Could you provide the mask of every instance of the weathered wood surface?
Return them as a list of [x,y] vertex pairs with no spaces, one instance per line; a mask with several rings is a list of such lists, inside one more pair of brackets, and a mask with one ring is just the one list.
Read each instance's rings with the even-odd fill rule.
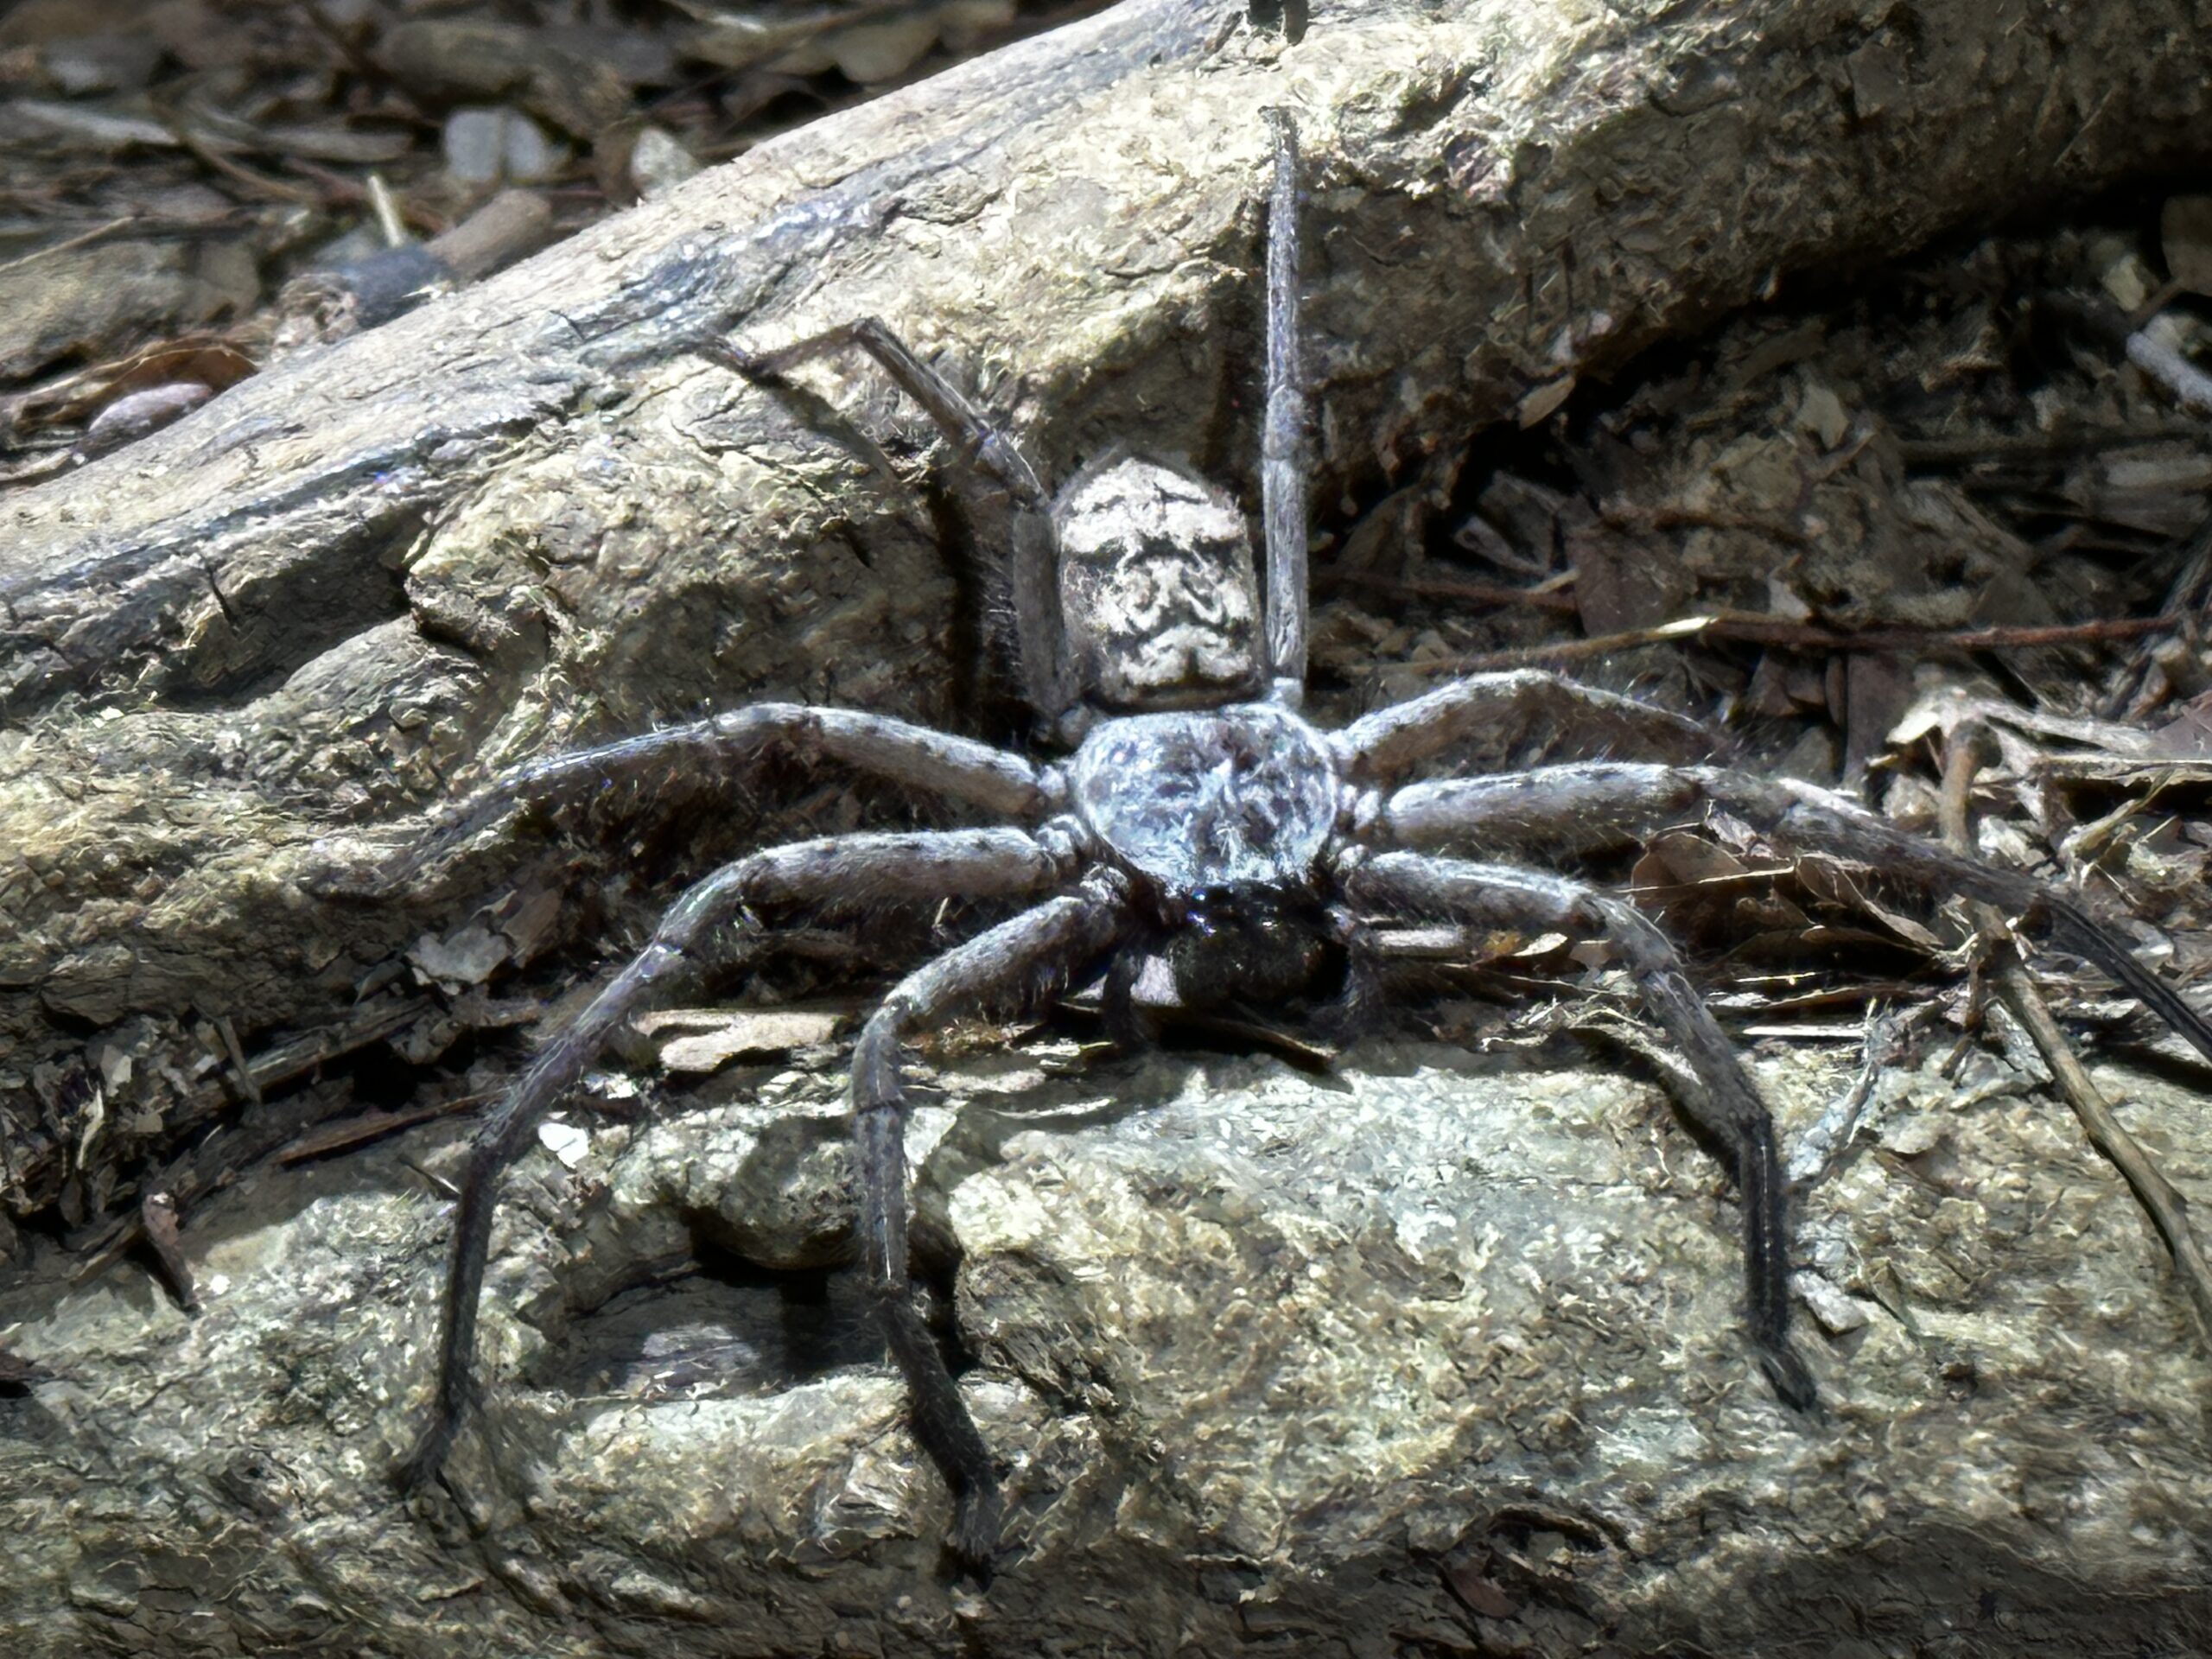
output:
[[[842,445],[818,412],[739,385],[682,346],[706,329],[770,345],[858,314],[882,316],[991,394],[1053,474],[1117,437],[1192,454],[1221,476],[1249,477],[1266,135],[1258,112],[1297,111],[1311,168],[1307,280],[1320,500],[1759,293],[1779,273],[1875,260],[1937,231],[2156,166],[2202,162],[2212,19],[2202,3],[1572,7],[1409,0],[1317,8],[1295,47],[1218,0],[1141,0],[766,147],[500,278],[235,389],[170,432],[0,504],[0,1095],[10,1207],[78,1224],[131,1193],[135,1170],[186,1132],[239,1109],[232,1036],[270,1089],[384,1033],[435,1053],[470,1027],[529,1015],[456,985],[564,944],[642,898],[594,889],[563,911],[544,857],[493,847],[423,891],[378,901],[317,898],[310,877],[487,767],[771,692],[960,720],[958,513],[886,480],[850,435],[895,448],[918,429],[866,374],[812,379],[848,412]],[[382,1472],[408,1433],[441,1233],[389,1153],[258,1179],[189,1218],[207,1312],[188,1327],[141,1281],[65,1290],[48,1260],[10,1294],[16,1344],[67,1374],[11,1412],[0,1509],[23,1542],[0,1588],[16,1651],[1224,1651],[1268,1634],[1303,1651],[1575,1650],[1592,1639],[1754,1649],[1779,1631],[1853,1630],[1866,1610],[1824,1553],[1888,1573],[1894,1640],[1999,1616],[2025,1599],[2064,1651],[2203,1617],[2202,1368],[2153,1249],[2095,1286],[2071,1249],[2035,1255],[2000,1311],[2008,1404],[1980,1416],[1919,1328],[1857,1349],[1858,1402],[1825,1442],[1787,1428],[1742,1363],[1712,1182],[1649,1176],[1586,1192],[1560,1175],[1583,1131],[1503,1128],[1440,1197],[1460,1207],[1451,1248],[1337,1261],[1368,1191],[1421,1178],[1434,1057],[1357,1065],[1297,1141],[1317,1169],[1352,1153],[1329,1137],[1343,1124],[1400,1137],[1368,1181],[1284,1192],[1241,1135],[1292,1134],[1239,1071],[1209,1108],[1228,1138],[1204,1166],[1148,1178],[1158,1123],[1117,1142],[1109,1120],[1047,1185],[1191,1192],[1363,1313],[1332,1325],[1319,1299],[1286,1294],[1243,1348],[1122,1308],[1096,1283],[1143,1249],[1193,1274],[1220,1241],[1130,1224],[1063,1263],[1026,1233],[1020,1192],[991,1207],[961,1179],[1012,1133],[986,1127],[925,1175],[925,1210],[968,1251],[962,1325],[993,1367],[978,1412],[1001,1449],[1046,1448],[1018,1478],[1032,1552],[978,1602],[942,1580],[934,1551],[943,1514],[899,1431],[895,1394],[880,1373],[841,1372],[778,1399],[656,1414],[634,1402],[573,1421],[543,1388],[500,1420],[500,1456],[463,1460],[468,1528],[443,1503],[410,1514]],[[716,1235],[767,1261],[819,1260],[836,1224],[834,1083],[811,1070],[784,1086],[802,1104],[764,1200],[789,1213],[765,1234],[737,1209],[759,1127],[591,1175],[629,1207],[586,1224],[582,1187],[506,1262],[505,1287],[552,1336],[502,1319],[493,1343],[509,1384],[610,1271]],[[1469,1218],[1496,1160],[1525,1159],[1497,1239],[1541,1221],[1541,1276],[1590,1271],[1581,1239],[1614,1240],[1661,1300],[1601,1285],[1589,1330]],[[1375,1306],[1465,1300],[1527,1311],[1409,1383],[1389,1357],[1405,1337]],[[2087,1309],[2112,1351],[2156,1355],[2117,1376],[2070,1356],[2056,1331]],[[1468,1110],[1505,1127],[1527,1089],[1465,1080]],[[1649,1102],[1587,1088],[1571,1116],[1639,1122]],[[1266,1368],[1343,1353],[1288,1406]],[[2024,1560],[1991,1612],[1962,1586]],[[1656,1319],[1681,1342],[1622,1345]],[[696,849],[758,833],[717,823]]]

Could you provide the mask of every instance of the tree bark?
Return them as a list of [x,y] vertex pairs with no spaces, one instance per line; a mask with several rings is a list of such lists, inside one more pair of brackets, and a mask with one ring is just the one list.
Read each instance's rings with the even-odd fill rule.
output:
[[[2090,1293],[2065,1251],[2026,1263],[2012,1317],[2063,1346],[2063,1307],[2092,1308],[2160,1351],[2118,1385],[2009,1337],[2021,1387],[1986,1419],[1908,1317],[1857,1350],[1860,1391],[1833,1438],[1792,1428],[1728,1361],[1734,1288],[1711,1191],[1586,1192],[1542,1137],[1489,1152],[1554,1203],[1484,1211],[1483,1181],[1452,1179],[1456,1256],[1419,1242],[1415,1214],[1312,1208],[1237,1135],[1274,1124],[1280,1081],[1226,1074],[1205,1158],[1153,1171],[1158,1123],[1114,1109],[1067,1154],[1006,1128],[951,1125],[923,1174],[925,1217],[962,1256],[961,1328],[983,1357],[977,1410],[1014,1475],[1026,1555],[980,1598],[941,1574],[942,1491],[904,1439],[888,1376],[849,1369],[733,1402],[579,1406],[562,1334],[639,1264],[705,1240],[798,1269],[835,1253],[842,1173],[827,1071],[741,1075],[807,1108],[785,1119],[709,1116],[533,1176],[546,1213],[501,1268],[520,1309],[488,1343],[495,1389],[531,1388],[457,1475],[465,1506],[404,1510],[382,1482],[419,1393],[442,1236],[387,1148],[208,1200],[238,1158],[184,1147],[220,1121],[235,1145],[343,1099],[348,1058],[382,1045],[415,1061],[535,1013],[485,988],[667,891],[569,890],[563,858],[500,836],[423,885],[371,900],[323,894],[389,825],[531,755],[772,695],[832,701],[976,729],[964,568],[997,528],[988,501],[953,509],[880,464],[922,430],[862,365],[810,375],[835,406],[758,391],[687,349],[713,334],[766,347],[870,313],[990,398],[1048,477],[1118,441],[1190,454],[1215,477],[1255,476],[1266,106],[1297,112],[1308,161],[1306,281],[1319,500],[1560,396],[1804,268],[1876,262],[1934,234],[2207,156],[2212,16],[2188,0],[2063,6],[2013,0],[1522,7],[1432,0],[1322,7],[1289,46],[1218,0],[1136,0],[760,149],[485,284],[229,391],[175,429],[0,503],[0,1144],[12,1214],[58,1213],[83,1238],[152,1189],[181,1191],[207,1312],[192,1325],[118,1274],[79,1287],[27,1244],[12,1343],[65,1374],[18,1404],[0,1500],[24,1541],[0,1593],[18,1652],[309,1649],[741,1653],[1220,1649],[1270,1636],[1312,1651],[1562,1651],[1697,1639],[1720,1648],[1856,1628],[1871,1653],[2017,1610],[2051,1642],[2120,1645],[2204,1619],[2202,1448],[2177,1404],[2200,1369],[2152,1255]],[[1388,1052],[1353,1075],[1357,1108],[1284,1135],[1315,1160],[1357,1157],[1343,1123],[1399,1138],[1357,1190],[1410,1192],[1440,1060]],[[1113,1303],[1102,1272],[1180,1295],[1172,1265],[1224,1299],[1243,1281],[1279,1289],[1240,1346]],[[1420,1332],[1421,1376],[1394,1372],[1392,1305],[1543,1311]],[[1579,1236],[1612,1240],[1689,1299],[1678,1323],[1592,1267]],[[726,805],[677,831],[690,857],[749,842],[789,818]],[[1220,1210],[1159,1237],[1115,1204],[1152,1179]],[[1466,1082],[1473,1118],[1505,1124],[1563,1083]],[[1592,1337],[1521,1272],[1524,1227],[1547,1281],[1586,1280]],[[1640,1122],[1648,1098],[1591,1084],[1587,1116]],[[1003,1187],[1026,1172],[1054,1194],[1051,1234]],[[2105,1411],[2176,1434],[2074,1443]],[[1363,1310],[1339,1329],[1298,1273]],[[712,796],[677,779],[650,820]]]

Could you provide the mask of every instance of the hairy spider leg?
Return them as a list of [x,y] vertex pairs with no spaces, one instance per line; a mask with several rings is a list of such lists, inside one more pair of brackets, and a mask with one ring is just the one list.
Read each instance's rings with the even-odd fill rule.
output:
[[443,815],[428,836],[378,870],[369,893],[397,890],[512,810],[549,810],[579,803],[609,787],[641,782],[653,773],[729,778],[776,754],[819,755],[896,782],[1007,817],[1033,819],[1048,803],[1042,769],[1019,754],[888,716],[868,712],[786,703],[761,703],[627,739],[533,760],[505,771]]
[[1626,696],[1587,686],[1548,670],[1522,669],[1472,674],[1447,682],[1422,695],[1374,711],[1328,737],[1332,748],[1345,774],[1370,783],[1388,783],[1417,764],[1472,737],[1503,730],[1526,731],[1540,715],[1551,717],[1564,734],[1586,750],[1614,751],[1631,746],[1685,758],[1710,756],[1722,740],[1701,723]]
[[1001,1501],[994,1460],[911,1294],[904,1132],[908,1105],[899,1049],[923,1032],[995,1003],[1020,1010],[1033,1007],[1113,948],[1132,925],[1124,878],[1103,871],[1086,880],[1082,892],[1050,899],[950,950],[901,981],[866,1024],[853,1059],[854,1135],[861,1196],[861,1236],[864,1263],[890,1348],[908,1386],[915,1433],[955,1492],[956,1514],[950,1542],[957,1557],[973,1567],[987,1561],[998,1536]]
[[1025,698],[1038,718],[1050,725],[1068,713],[1077,699],[1061,617],[1055,545],[1046,494],[1038,474],[1014,442],[944,376],[924,361],[878,318],[866,316],[766,353],[754,353],[718,340],[701,349],[755,382],[775,383],[789,368],[835,351],[856,348],[867,353],[927,412],[963,464],[995,480],[1010,494],[1015,506],[1008,585],[1014,614],[1016,667]]
[[1800,1411],[1812,1407],[1818,1398],[1813,1379],[1787,1339],[1789,1319],[1787,1195],[1771,1118],[1730,1042],[1686,976],[1679,954],[1660,929],[1629,902],[1565,878],[1515,868],[1402,852],[1378,854],[1354,868],[1345,880],[1347,895],[1359,906],[1426,917],[1442,915],[1486,926],[1564,931],[1601,938],[1619,952],[1648,1007],[1687,1058],[1703,1090],[1682,1101],[1695,1122],[1733,1151],[1742,1207],[1750,1324],[1764,1367],[1779,1397]]
[[809,906],[842,912],[885,904],[964,898],[1027,898],[1063,880],[1062,861],[1025,830],[1004,828],[940,832],[854,835],[791,843],[757,852],[723,867],[689,887],[665,915],[648,944],[569,1026],[546,1045],[508,1094],[481,1122],[474,1138],[460,1189],[452,1255],[443,1304],[437,1381],[429,1421],[397,1475],[404,1490],[418,1491],[440,1470],[472,1397],[476,1324],[499,1180],[541,1116],[569,1090],[620,1025],[677,976],[733,953],[700,949],[719,929],[736,922],[748,943],[772,944],[748,915],[754,906]]
[[1271,700],[1293,709],[1301,707],[1307,664],[1308,607],[1306,465],[1307,400],[1300,358],[1297,203],[1299,157],[1296,126],[1288,112],[1279,109],[1266,111],[1274,137],[1274,176],[1269,207],[1266,276],[1266,407],[1262,435],[1262,486],[1266,561],[1265,631]]
[[1936,894],[1953,893],[1995,904],[2058,945],[2095,963],[2209,1059],[2212,1059],[2212,1024],[2072,895],[2050,884],[1957,854],[1931,841],[1897,830],[1842,797],[1794,779],[1762,778],[1720,767],[1605,762],[1532,768],[1521,773],[1414,785],[1395,792],[1382,804],[1379,830],[1389,838],[1411,847],[1452,845],[1485,849],[1540,845],[1554,855],[1629,842],[1719,806],[1781,843],[1825,851],[1871,867]]

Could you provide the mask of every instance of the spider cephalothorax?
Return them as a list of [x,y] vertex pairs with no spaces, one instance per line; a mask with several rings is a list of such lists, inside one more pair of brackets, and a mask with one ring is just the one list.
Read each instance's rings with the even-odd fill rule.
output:
[[1106,720],[1094,727],[1066,769],[1075,810],[1084,829],[1123,864],[1174,895],[1236,884],[1303,884],[1312,877],[1338,817],[1341,802],[1337,763],[1319,734],[1294,712],[1265,703],[1191,712],[1135,715]]
[[798,750],[968,807],[994,823],[960,830],[844,836],[768,849],[715,870],[677,898],[649,944],[543,1050],[478,1132],[461,1192],[433,1413],[405,1471],[416,1481],[438,1470],[468,1400],[475,1322],[498,1179],[537,1117],[574,1084],[615,1028],[728,935],[753,950],[774,945],[760,917],[979,899],[1021,907],[899,981],[865,1025],[852,1058],[859,1250],[893,1357],[909,1383],[916,1433],[958,1493],[953,1548],[970,1562],[989,1556],[1000,1515],[995,1465],[909,1288],[903,1049],[940,1026],[994,1005],[1022,1007],[1097,976],[1129,1028],[1176,1010],[1327,998],[1389,948],[1382,919],[1580,935],[1605,942],[1695,1075],[1682,1106],[1731,1158],[1742,1202],[1749,1327],[1777,1394],[1800,1408],[1815,1400],[1813,1376],[1790,1340],[1786,1197],[1770,1116],[1661,929],[1626,899],[1574,880],[1492,859],[1509,849],[1567,857],[1724,809],[1773,840],[1873,863],[1895,878],[2001,904],[2098,963],[2211,1058],[2212,1026],[2066,893],[1921,842],[1817,787],[1712,767],[1604,760],[1429,782],[1408,781],[1418,764],[1533,702],[1572,705],[1602,743],[1656,728],[1678,743],[1698,728],[1629,699],[1532,671],[1471,676],[1325,732],[1299,713],[1306,653],[1302,394],[1296,352],[1294,133],[1278,118],[1268,252],[1268,392],[1261,456],[1267,580],[1260,586],[1242,515],[1226,494],[1180,467],[1117,453],[1083,473],[1053,499],[1015,445],[880,322],[867,319],[760,356],[719,346],[713,353],[758,381],[836,347],[864,350],[926,409],[965,458],[1010,492],[1017,509],[1009,572],[1020,680],[1043,729],[1074,749],[1048,762],[880,715],[773,702],[528,766],[496,781],[407,861],[408,869],[515,805],[554,803],[681,760],[741,775],[770,752]]

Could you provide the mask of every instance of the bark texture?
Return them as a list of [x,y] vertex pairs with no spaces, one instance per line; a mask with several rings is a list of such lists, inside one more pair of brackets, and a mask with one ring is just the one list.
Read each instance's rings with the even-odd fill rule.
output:
[[[837,1056],[719,1078],[710,1103],[658,1127],[557,1132],[511,1179],[485,1306],[491,1396],[436,1497],[404,1506],[389,1486],[425,1384],[444,1215],[407,1159],[454,1160],[416,1141],[261,1178],[187,1235],[206,1311],[188,1318],[143,1274],[26,1287],[19,1340],[66,1373],[1,1409],[0,1486],[14,1532],[0,1608],[13,1653],[731,1654],[1332,1654],[1745,1652],[2123,1654],[2197,1651],[2212,1626],[2202,1521],[2212,1491],[2200,1426],[2206,1361],[2158,1240],[2059,1108],[1998,1058],[1886,1077],[1864,1145],[1800,1205],[1798,1283],[1824,1414],[1802,1420],[1774,1401],[1742,1332],[1738,1232],[1721,1166],[1694,1148],[1656,1091],[1602,1071],[1378,1044],[1319,1080],[1267,1060],[1040,1067],[1039,1054],[946,1067],[914,1133],[922,1253],[957,1247],[969,1403],[1008,1470],[1007,1558],[986,1592],[947,1576],[948,1494],[904,1428],[900,1387],[867,1337],[859,1286],[786,1270],[652,1283],[690,1258],[803,1265],[842,1253],[851,1213]],[[2151,1076],[2104,1074],[2183,1189],[2212,1199],[2212,1151],[2200,1100]],[[1856,1067],[1842,1054],[1756,1069],[1792,1141]]]
[[[2101,1175],[2000,1090],[1970,1109],[1930,1102],[1910,1176],[1870,1159],[1809,1202],[1805,1244],[1832,1294],[1834,1421],[1809,1430],[1774,1407],[1743,1357],[1718,1179],[1638,1090],[1572,1072],[1504,1077],[1457,1056],[1377,1050],[1327,1087],[1252,1065],[1122,1070],[1093,1084],[965,1077],[936,1123],[921,1204],[940,1260],[955,1256],[976,1412],[1014,1471],[1020,1558],[982,1595],[941,1575],[942,1492],[905,1437],[891,1376],[741,1295],[652,1331],[734,1332],[697,1372],[608,1368],[643,1337],[593,1325],[610,1291],[702,1244],[793,1271],[834,1258],[847,1225],[833,1070],[740,1072],[721,1109],[533,1164],[495,1274],[492,1412],[454,1467],[460,1501],[404,1510],[384,1483],[420,1390],[444,1235],[398,1147],[251,1182],[188,1217],[206,1313],[189,1321],[123,1274],[72,1287],[37,1250],[3,1308],[16,1346],[65,1374],[1,1408],[0,1505],[22,1541],[0,1583],[13,1650],[782,1653],[1632,1650],[1656,1645],[2099,1651],[2184,1643],[2206,1620],[2200,1357],[2147,1228],[2090,1205]],[[1873,261],[1941,230],[2205,155],[2212,15],[2186,0],[1532,7],[1453,0],[1321,6],[1290,47],[1217,0],[1137,1],[761,149],[475,289],[235,388],[175,429],[0,506],[0,1141],[10,1209],[89,1229],[195,1129],[266,1133],[302,1100],[276,1091],[376,1042],[416,1058],[534,1014],[483,988],[638,899],[568,896],[549,856],[485,846],[433,885],[371,903],[315,896],[378,828],[530,754],[771,694],[962,723],[960,545],[994,530],[880,468],[918,429],[863,370],[812,377],[836,409],[764,395],[683,351],[707,330],[764,347],[870,312],[994,398],[1048,474],[1123,439],[1249,480],[1257,449],[1258,244],[1270,104],[1298,111],[1308,157],[1307,323],[1318,408],[1316,498],[1520,411],[1810,264]],[[773,829],[727,806],[690,842],[719,849]],[[2171,1168],[2186,1189],[2208,1154],[2177,1129]]]

